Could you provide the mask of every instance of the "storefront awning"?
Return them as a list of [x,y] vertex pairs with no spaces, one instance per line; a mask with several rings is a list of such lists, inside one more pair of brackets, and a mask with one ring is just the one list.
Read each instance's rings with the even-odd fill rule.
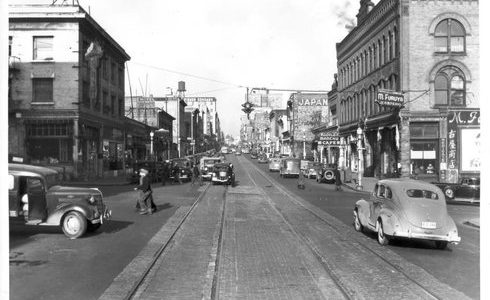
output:
[[380,127],[390,126],[395,124],[397,123],[398,115],[395,111],[391,111],[390,112],[374,116],[368,117],[365,123],[365,130],[370,130],[377,129]]

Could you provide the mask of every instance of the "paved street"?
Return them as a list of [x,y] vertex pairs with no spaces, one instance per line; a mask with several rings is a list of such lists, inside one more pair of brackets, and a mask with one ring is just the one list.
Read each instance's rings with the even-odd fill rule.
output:
[[[228,155],[228,159],[236,166],[237,182],[236,187],[210,186],[192,211],[191,205],[206,188],[188,184],[164,186],[154,185],[158,212],[150,216],[137,215],[134,210],[135,193],[130,185],[101,187],[114,218],[96,232],[76,240],[68,240],[58,229],[12,226],[10,235],[11,241],[10,259],[11,299],[31,299],[35,297],[46,299],[109,299],[122,298],[141,277],[162,244],[171,241],[134,294],[135,299],[172,299],[223,298],[275,299],[324,298],[332,299],[355,298],[425,298],[432,294],[446,299],[479,298],[479,229],[463,224],[465,220],[478,216],[479,206],[449,205],[449,211],[458,225],[462,243],[443,251],[435,249],[431,243],[400,241],[386,247],[378,246],[374,235],[356,233],[352,227],[352,204],[363,195],[352,191],[335,192],[332,185],[306,180],[306,190],[297,190],[295,179],[284,179],[268,171],[268,164],[260,164],[246,156]],[[189,209],[191,213],[173,237],[169,237],[178,228],[176,224]],[[33,289],[21,284],[27,280],[39,288]],[[379,289],[372,289],[374,279]]]

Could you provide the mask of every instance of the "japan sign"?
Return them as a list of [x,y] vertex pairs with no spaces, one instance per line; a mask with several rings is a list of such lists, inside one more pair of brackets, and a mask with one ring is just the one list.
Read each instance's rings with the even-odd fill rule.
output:
[[380,89],[377,94],[376,100],[375,102],[382,106],[397,107],[402,107],[404,103],[404,97],[402,93],[398,93],[393,91],[385,90]]

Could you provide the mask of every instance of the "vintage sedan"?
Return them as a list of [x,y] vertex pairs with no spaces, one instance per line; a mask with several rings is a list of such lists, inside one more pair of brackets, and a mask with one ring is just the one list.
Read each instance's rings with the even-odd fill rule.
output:
[[259,155],[258,159],[258,163],[267,163],[269,162],[267,156],[264,154],[260,154],[262,155]]
[[[180,179],[191,180],[192,176],[192,172],[191,161],[189,158],[185,157],[181,158],[175,158],[170,160],[170,162],[172,167],[176,165],[178,166],[180,174],[179,175]],[[175,175],[171,169],[171,172],[170,179],[175,179]]]
[[75,239],[83,235],[87,231],[94,231],[99,228],[104,221],[110,218],[112,212],[104,205],[102,193],[96,188],[68,187],[59,185],[58,172],[48,168],[38,166],[12,163],[9,166],[8,184],[9,190],[9,215],[12,223],[30,225],[60,226],[67,237]]
[[319,162],[308,162],[308,164],[304,170],[304,174],[303,175],[309,179],[311,178],[315,178],[315,179],[322,174],[323,164]]
[[325,182],[331,184],[335,183],[335,169],[338,167],[334,164],[327,164],[327,165],[322,168],[322,169],[318,171],[318,175],[315,180],[319,183],[321,183]]
[[223,184],[232,185],[232,187],[235,183],[235,175],[233,170],[233,166],[229,163],[218,163],[214,165],[214,167],[211,180],[213,184]]
[[201,175],[204,180],[211,180],[212,175],[214,167],[215,164],[223,162],[223,160],[219,157],[202,157],[200,160],[200,169]]
[[471,202],[471,203],[480,201],[480,178],[476,177],[462,177],[458,183],[448,183],[434,182],[434,184],[438,186],[443,191],[445,195],[447,200],[466,201]]
[[448,243],[457,244],[461,241],[455,223],[448,214],[444,194],[437,186],[423,181],[402,179],[386,179],[378,182],[368,200],[362,199],[356,202],[354,209],[354,226],[356,231],[369,230],[376,232],[379,244],[386,245],[394,238],[404,238],[434,241],[437,248],[442,249],[446,248]]
[[269,171],[272,172],[279,172],[280,168],[280,164],[281,160],[280,158],[271,158],[271,159],[269,163]]

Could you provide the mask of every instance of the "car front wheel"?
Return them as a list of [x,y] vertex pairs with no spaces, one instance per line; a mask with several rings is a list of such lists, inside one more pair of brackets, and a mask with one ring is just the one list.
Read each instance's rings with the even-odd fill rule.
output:
[[85,217],[79,212],[75,211],[70,211],[72,212],[67,213],[63,219],[62,225],[62,229],[64,233],[67,237],[71,239],[75,239],[81,236],[86,232],[87,228],[87,221]]
[[385,235],[382,222],[379,219],[377,222],[377,229],[378,227],[377,234],[377,239],[379,244],[384,246],[389,244],[389,239],[387,235]]

